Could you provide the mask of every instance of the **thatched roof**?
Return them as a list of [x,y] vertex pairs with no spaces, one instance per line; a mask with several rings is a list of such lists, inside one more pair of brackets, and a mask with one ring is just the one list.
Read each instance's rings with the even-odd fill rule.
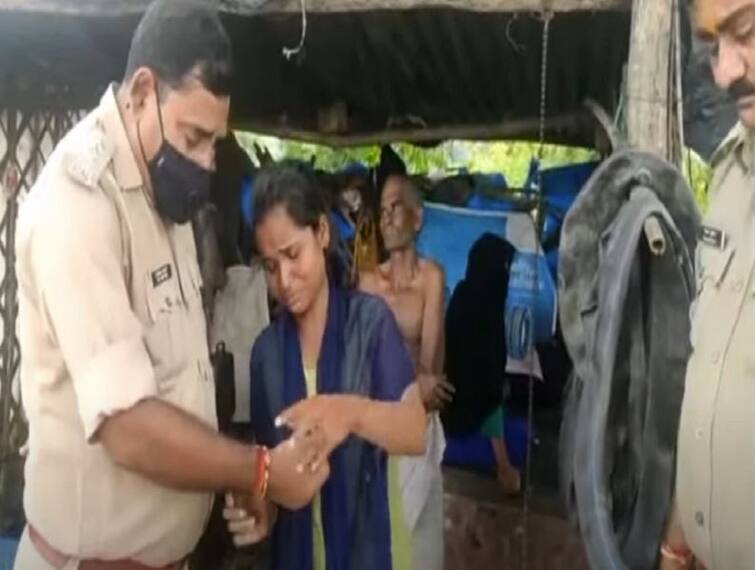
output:
[[[548,72],[548,110],[551,140],[591,144],[593,132],[583,106],[586,97],[597,101],[610,112],[615,108],[628,46],[630,0],[307,0],[307,29],[303,50],[289,61],[282,54],[282,48],[296,46],[302,33],[301,0],[218,0],[234,45],[239,71],[233,102],[234,126],[265,132],[327,141],[335,144],[396,139],[427,140],[441,138],[533,137],[536,133],[539,101],[542,23],[538,15],[544,5],[554,10]],[[0,0],[0,106],[39,107],[90,107],[108,82],[120,79],[131,34],[149,0]]]

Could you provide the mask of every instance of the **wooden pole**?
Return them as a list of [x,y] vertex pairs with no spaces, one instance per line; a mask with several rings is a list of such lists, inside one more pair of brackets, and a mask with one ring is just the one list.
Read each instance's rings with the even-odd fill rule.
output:
[[627,133],[629,142],[633,147],[654,153],[668,159],[672,159],[670,114],[673,106],[672,95],[673,78],[671,73],[672,61],[673,0],[634,0],[633,7],[628,68],[627,73]]

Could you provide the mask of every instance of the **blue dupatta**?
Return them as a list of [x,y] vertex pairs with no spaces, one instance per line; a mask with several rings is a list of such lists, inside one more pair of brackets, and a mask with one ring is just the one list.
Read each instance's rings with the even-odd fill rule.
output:
[[[342,523],[348,519],[344,483],[345,471],[343,463],[342,450],[336,449],[330,456],[331,475],[321,491],[323,524],[325,539],[327,570],[348,570],[348,545],[352,544],[349,526]],[[318,365],[317,394],[335,394],[341,392],[345,344],[344,333],[347,307],[344,293],[336,288],[331,288],[329,296],[327,321]],[[283,393],[286,408],[307,397],[298,330],[291,314],[286,312],[282,317],[280,332],[283,351],[284,386]],[[313,566],[312,507],[308,506],[292,514],[297,536],[310,537],[297,547],[301,549],[298,556],[301,570],[311,570]]]
[[[332,286],[329,293],[327,320],[318,367],[317,390],[319,394],[353,393],[381,400],[398,400],[413,379],[414,370],[392,313],[381,300]],[[351,437],[330,455],[331,475],[321,491],[322,519],[325,542],[327,570],[392,570],[390,517],[388,502],[387,454],[359,438]],[[273,447],[287,436],[273,427],[274,419],[280,412],[307,397],[298,331],[293,316],[285,311],[258,339],[252,355],[252,423],[259,442]],[[272,569],[277,570],[312,570],[314,561],[311,505],[297,511],[281,510],[272,539]]]

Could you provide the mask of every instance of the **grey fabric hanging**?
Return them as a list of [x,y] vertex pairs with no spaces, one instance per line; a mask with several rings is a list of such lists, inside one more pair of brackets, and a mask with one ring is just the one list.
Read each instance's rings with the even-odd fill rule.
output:
[[650,570],[655,567],[673,491],[677,432],[689,350],[689,310],[694,294],[693,254],[701,220],[691,191],[675,168],[652,155],[627,150],[608,159],[590,179],[567,216],[562,235],[559,273],[560,315],[565,341],[576,370],[567,390],[561,438],[560,462],[562,493],[582,533],[591,567],[603,570],[622,569]]

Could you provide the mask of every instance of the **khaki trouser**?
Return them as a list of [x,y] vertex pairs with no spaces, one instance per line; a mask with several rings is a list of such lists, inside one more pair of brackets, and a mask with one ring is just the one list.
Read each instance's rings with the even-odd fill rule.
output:
[[[43,558],[34,544],[33,544],[29,535],[28,525],[24,531],[17,552],[13,570],[78,570],[79,566],[79,561],[74,559],[69,560],[62,569],[56,568],[50,564]],[[184,564],[184,570],[188,570],[188,564]]]

